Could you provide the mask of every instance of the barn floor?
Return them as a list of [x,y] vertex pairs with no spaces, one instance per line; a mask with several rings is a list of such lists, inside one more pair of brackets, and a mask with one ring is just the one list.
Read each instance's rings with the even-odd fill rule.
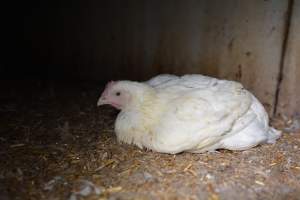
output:
[[65,199],[70,200],[91,199],[204,199],[214,200],[251,199],[300,199],[300,132],[296,132],[286,127],[294,125],[291,121],[285,122],[277,119],[273,122],[276,127],[289,129],[289,133],[284,132],[283,137],[274,145],[263,145],[243,152],[222,150],[218,152],[201,154],[182,153],[177,155],[170,155],[141,150],[135,147],[117,143],[113,130],[113,125],[117,112],[109,107],[96,108],[96,103],[102,88],[94,84],[65,84],[61,85],[51,84],[51,88],[46,84],[33,82],[24,84],[20,82],[14,87],[7,88],[11,83],[2,81],[1,86],[0,111],[1,120],[0,129],[0,199],[4,200],[17,199],[34,199],[38,200],[47,199]]

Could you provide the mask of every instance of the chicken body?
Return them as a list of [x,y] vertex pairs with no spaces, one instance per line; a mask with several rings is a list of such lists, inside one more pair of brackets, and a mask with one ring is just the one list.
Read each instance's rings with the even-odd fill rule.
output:
[[160,75],[142,83],[126,81],[120,81],[117,83],[130,92],[134,100],[130,105],[123,108],[116,119],[115,126],[115,130],[118,140],[127,143],[136,145],[141,148],[147,148],[159,152],[175,154],[183,151],[187,151],[197,153],[219,149],[244,150],[255,146],[261,143],[274,143],[279,136],[280,138],[280,132],[269,126],[269,120],[266,111],[257,99],[239,83],[233,81],[219,80],[215,78],[199,75],[187,75],[180,77],[172,75]]

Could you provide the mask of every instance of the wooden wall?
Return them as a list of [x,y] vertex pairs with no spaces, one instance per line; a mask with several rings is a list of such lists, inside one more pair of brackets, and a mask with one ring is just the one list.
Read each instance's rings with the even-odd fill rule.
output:
[[[299,68],[295,67],[300,63],[298,55],[300,45],[299,38],[299,2],[291,0],[284,1],[280,0],[190,0],[186,1],[178,0],[120,0],[102,1],[96,0],[78,1],[74,0],[69,2],[63,1],[56,5],[53,1],[51,5],[59,9],[47,10],[48,15],[54,19],[48,23],[47,34],[37,30],[31,34],[34,62],[41,64],[47,63],[50,67],[48,71],[59,72],[63,70],[66,74],[83,79],[103,80],[118,79],[126,79],[143,80],[160,73],[173,73],[177,74],[196,73],[240,81],[264,103],[270,114],[274,113],[276,103],[282,107],[276,113],[288,111],[289,115],[294,114],[299,100],[299,88],[296,93],[296,83],[299,83]],[[289,15],[292,6],[293,12],[291,23],[289,23]],[[282,73],[282,79],[279,85],[278,78]],[[290,37],[286,41],[287,33]]]
[[280,114],[283,114],[288,116],[295,115],[298,117],[300,116],[300,1],[294,1],[293,9],[291,15],[291,20],[289,28],[289,34],[287,40],[287,44],[284,57],[284,63],[282,71],[282,79],[279,85],[279,91],[278,102],[276,111]]

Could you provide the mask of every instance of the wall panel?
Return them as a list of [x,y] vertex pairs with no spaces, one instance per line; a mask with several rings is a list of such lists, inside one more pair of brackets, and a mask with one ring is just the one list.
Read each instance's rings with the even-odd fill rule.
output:
[[279,96],[278,101],[277,114],[282,114],[288,116],[295,116],[300,117],[300,36],[300,1],[294,1],[294,3],[289,31],[289,36],[287,42],[287,46],[284,58],[284,63],[282,76],[282,80],[279,86]]
[[53,71],[61,71],[58,66],[62,66],[65,72],[84,79],[104,80],[115,79],[129,79],[142,80],[160,73],[173,73],[177,74],[198,73],[240,81],[249,89],[254,92],[271,113],[273,108],[281,57],[285,26],[285,16],[288,6],[288,1],[276,0],[263,1],[259,0],[229,0],[225,1],[213,0],[191,0],[187,1],[177,0],[155,0],[151,1],[143,0],[123,0],[99,1],[95,0],[79,1],[74,0],[64,5],[58,5],[55,22],[50,27],[51,31],[47,36],[50,44],[39,46],[39,42],[35,43],[37,51],[35,56],[39,57],[39,52],[45,52],[46,58],[39,59],[44,62],[48,59],[51,66],[56,67]]

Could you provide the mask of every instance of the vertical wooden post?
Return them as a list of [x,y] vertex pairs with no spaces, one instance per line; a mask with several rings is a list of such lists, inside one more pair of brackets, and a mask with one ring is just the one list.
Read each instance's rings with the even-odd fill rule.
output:
[[278,98],[276,106],[276,111],[274,113],[287,116],[292,117],[300,114],[300,1],[294,1],[293,7],[291,13],[289,32],[286,45],[286,50],[283,59],[283,64],[281,76],[281,80],[278,87]]

